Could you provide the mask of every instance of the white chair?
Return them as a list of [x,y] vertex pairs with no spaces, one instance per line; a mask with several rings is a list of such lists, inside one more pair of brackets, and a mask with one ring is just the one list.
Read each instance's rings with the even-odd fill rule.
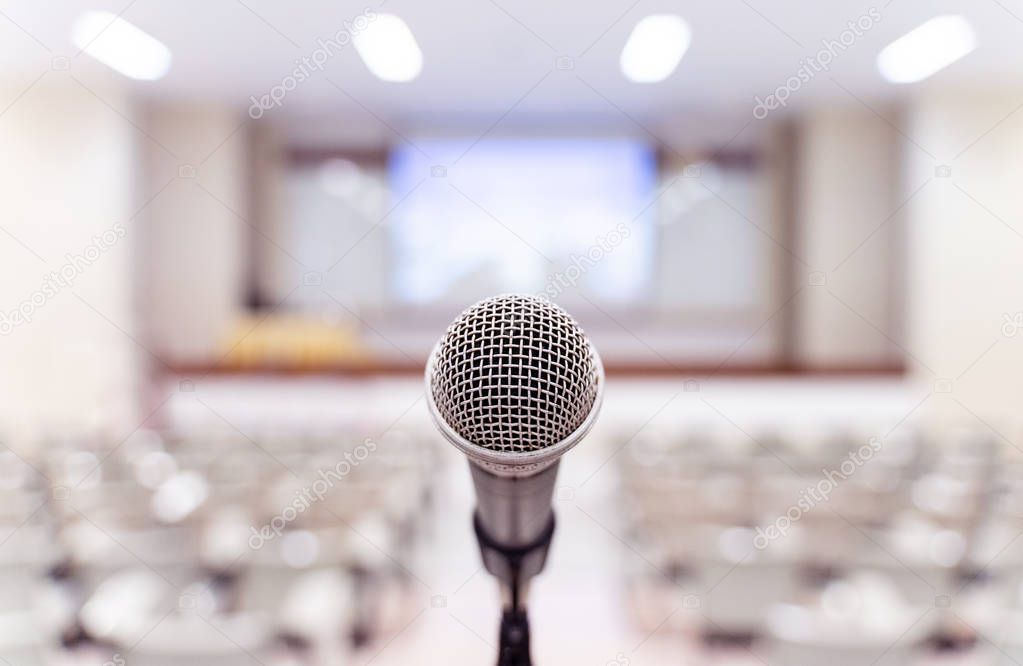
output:
[[269,635],[266,623],[257,616],[240,616],[204,618],[188,614],[168,616],[158,623],[159,617],[153,618],[154,628],[132,649],[128,663],[138,666],[252,666],[265,662],[264,653],[269,645]]
[[55,562],[58,554],[46,528],[39,525],[24,525],[20,527],[10,525],[0,528],[0,579],[0,612],[12,612],[30,610],[36,598],[40,587],[44,582],[47,568]]
[[45,651],[46,645],[54,645],[56,636],[47,636],[34,613],[28,611],[13,613],[0,613],[0,661],[15,666],[42,666],[47,663]]
[[845,579],[833,581],[823,588],[815,600],[801,604],[778,604],[767,612],[767,626],[773,641],[770,663],[788,666],[865,666],[872,663],[881,666],[902,666],[911,663],[911,658],[924,638],[932,634],[940,619],[937,613],[927,613],[928,606],[908,605],[891,582],[874,573],[860,573]]

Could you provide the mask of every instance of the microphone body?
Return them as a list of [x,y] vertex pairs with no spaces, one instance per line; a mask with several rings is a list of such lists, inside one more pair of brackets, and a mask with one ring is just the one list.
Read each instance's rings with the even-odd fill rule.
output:
[[482,300],[462,313],[449,327],[430,355],[425,376],[430,414],[443,437],[467,455],[477,500],[473,523],[485,568],[500,581],[504,600],[499,666],[529,665],[529,629],[524,600],[530,579],[544,568],[555,525],[552,502],[560,458],[589,432],[595,421],[602,401],[604,380],[600,357],[575,320],[552,302],[533,296],[509,295]]
[[[515,477],[499,476],[471,462],[470,469],[477,497],[475,524],[486,570],[507,585],[525,584],[543,569],[554,526],[552,502],[558,467],[558,462],[531,476]],[[510,566],[507,553],[520,553],[517,567]]]

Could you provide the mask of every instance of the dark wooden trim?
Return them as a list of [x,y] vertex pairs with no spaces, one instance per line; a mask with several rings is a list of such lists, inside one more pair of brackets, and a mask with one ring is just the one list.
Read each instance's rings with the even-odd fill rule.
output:
[[760,165],[763,157],[761,152],[749,149],[725,149],[711,152],[703,151],[677,151],[662,143],[654,144],[656,159],[659,173],[662,175],[668,170],[684,164],[694,164],[702,162],[708,162],[723,168],[741,170],[752,170]]
[[388,162],[390,151],[388,147],[373,148],[299,147],[289,148],[286,152],[287,162],[294,165],[316,165],[331,159],[345,159],[361,166],[385,166]]
[[[701,379],[711,378],[863,378],[902,377],[907,369],[903,364],[843,365],[804,367],[768,365],[727,365],[720,368],[712,364],[681,364],[617,363],[613,362],[605,365],[606,374],[615,377]],[[188,363],[170,364],[165,374],[169,376],[192,377],[216,376],[221,377],[336,377],[340,378],[361,377],[420,376],[424,370],[424,364],[408,361],[366,361],[315,367],[282,365],[251,368],[200,363]]]
[[[660,173],[677,163],[676,156],[680,155],[686,163],[709,162],[724,168],[741,169],[753,169],[760,163],[762,156],[758,151],[746,149],[729,149],[713,152],[678,152],[662,143],[651,143]],[[294,146],[285,151],[287,162],[296,165],[315,165],[331,159],[346,159],[360,165],[371,166],[381,166],[387,164],[391,150],[390,146],[359,148],[333,147],[314,147]]]

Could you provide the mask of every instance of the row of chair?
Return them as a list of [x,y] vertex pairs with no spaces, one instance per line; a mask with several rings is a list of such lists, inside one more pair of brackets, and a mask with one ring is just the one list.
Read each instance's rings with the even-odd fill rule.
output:
[[336,662],[403,621],[400,598],[407,593],[424,515],[431,510],[435,460],[434,438],[392,429],[378,439],[353,429],[334,432],[285,434],[139,432],[125,442],[52,441],[32,454],[11,445],[0,456],[0,612],[0,658],[19,664],[45,663],[54,653],[72,651],[108,664],[115,655],[130,663],[160,666],[251,663],[323,652]]
[[732,642],[774,664],[903,664],[925,655],[966,649],[988,655],[977,663],[995,663],[1006,654],[1023,663],[1023,641],[1015,631],[1023,620],[1023,509],[1020,478],[1023,462],[1013,448],[981,433],[910,433],[887,440],[836,434],[809,445],[764,435],[739,444],[661,432],[629,444],[619,459],[619,490],[625,499],[621,517],[631,543],[645,557],[630,559],[630,602],[639,626],[652,631],[668,616],[667,629],[704,640]]

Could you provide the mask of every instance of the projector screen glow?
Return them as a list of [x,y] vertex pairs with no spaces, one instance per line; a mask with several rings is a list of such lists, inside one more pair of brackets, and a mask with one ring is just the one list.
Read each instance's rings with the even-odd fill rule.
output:
[[388,221],[395,268],[394,287],[398,301],[424,304],[438,301],[465,302],[483,295],[506,292],[542,293],[557,301],[589,297],[612,301],[642,300],[653,273],[654,234],[651,202],[657,179],[656,162],[651,148],[629,140],[525,140],[501,139],[482,142],[433,140],[399,148],[391,155],[390,176],[394,208]]

